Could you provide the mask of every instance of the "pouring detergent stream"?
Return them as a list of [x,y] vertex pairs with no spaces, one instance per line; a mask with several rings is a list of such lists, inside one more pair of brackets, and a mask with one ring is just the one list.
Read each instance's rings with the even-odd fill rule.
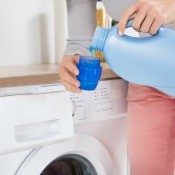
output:
[[[165,27],[161,27],[158,32],[157,35],[146,38],[137,38],[125,35],[121,37],[117,33],[118,25],[114,25],[111,29],[106,29],[101,27],[97,27],[90,47],[91,51],[97,50],[102,51],[106,61],[113,71],[125,80],[142,85],[150,86],[162,91],[167,94],[175,97],[175,31],[169,29]],[[132,21],[128,21],[127,27],[131,27]]]

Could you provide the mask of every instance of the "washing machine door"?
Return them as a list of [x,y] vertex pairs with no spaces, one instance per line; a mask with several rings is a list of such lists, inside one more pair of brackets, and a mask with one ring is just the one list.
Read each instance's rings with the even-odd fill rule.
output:
[[43,147],[35,149],[27,158],[23,163],[15,175],[46,175],[50,174],[59,175],[71,175],[69,174],[78,175],[117,175],[116,167],[113,162],[109,153],[103,144],[96,139],[90,136],[77,134],[69,140],[59,143],[53,144]]
[[[0,97],[0,138],[1,142],[0,147],[0,154],[3,154],[36,147],[49,143],[57,142],[72,137],[74,134],[73,128],[72,113],[72,106],[71,106],[69,93],[65,91],[61,85],[56,85],[54,86],[35,86],[31,87],[26,91],[31,93],[21,93],[21,89],[19,88],[16,89],[10,88],[10,92],[14,90],[15,93],[20,92],[19,94],[11,95],[5,95]],[[23,92],[24,91],[25,87],[22,87]],[[40,90],[35,90],[38,88]]]

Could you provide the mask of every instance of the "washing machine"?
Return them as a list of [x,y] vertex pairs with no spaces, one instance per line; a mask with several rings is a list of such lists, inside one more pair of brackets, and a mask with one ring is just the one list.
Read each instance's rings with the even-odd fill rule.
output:
[[100,81],[96,91],[84,91],[80,94],[66,92],[61,84],[43,85],[7,88],[0,88],[0,136],[1,140],[0,149],[0,162],[1,166],[0,171],[0,175],[127,175],[127,161],[126,126],[126,114],[127,104],[126,100],[127,90],[127,82],[121,79],[116,79]]

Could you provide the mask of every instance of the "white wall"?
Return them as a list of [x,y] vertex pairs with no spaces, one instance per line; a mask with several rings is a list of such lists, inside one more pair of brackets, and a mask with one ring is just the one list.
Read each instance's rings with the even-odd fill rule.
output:
[[62,58],[63,53],[65,48],[67,35],[67,23],[66,0],[55,0],[55,53],[56,63],[60,63]]
[[63,48],[65,44],[66,30],[66,21],[65,23],[66,15],[65,0],[14,0],[0,0],[0,65],[13,65],[26,64],[49,63],[55,63],[56,60],[60,60],[61,55],[63,52]]

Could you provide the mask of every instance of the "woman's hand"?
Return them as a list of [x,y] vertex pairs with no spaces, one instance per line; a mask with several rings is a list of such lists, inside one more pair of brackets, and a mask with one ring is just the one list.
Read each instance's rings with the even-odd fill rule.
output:
[[65,89],[72,92],[81,93],[81,90],[79,89],[80,83],[76,78],[76,75],[80,74],[79,73],[79,71],[77,67],[76,68],[76,64],[77,64],[79,59],[79,55],[72,56],[68,55],[69,56],[64,56],[62,60],[62,62],[60,66],[60,70],[59,74],[61,79],[61,81],[63,84],[65,88]]
[[119,23],[118,33],[122,36],[124,33],[128,20],[135,14],[134,19],[132,23],[132,27],[139,32],[151,33],[149,34],[154,35],[155,35],[160,27],[162,25],[169,24],[175,22],[175,0],[140,0],[138,1],[127,9],[121,16]]

